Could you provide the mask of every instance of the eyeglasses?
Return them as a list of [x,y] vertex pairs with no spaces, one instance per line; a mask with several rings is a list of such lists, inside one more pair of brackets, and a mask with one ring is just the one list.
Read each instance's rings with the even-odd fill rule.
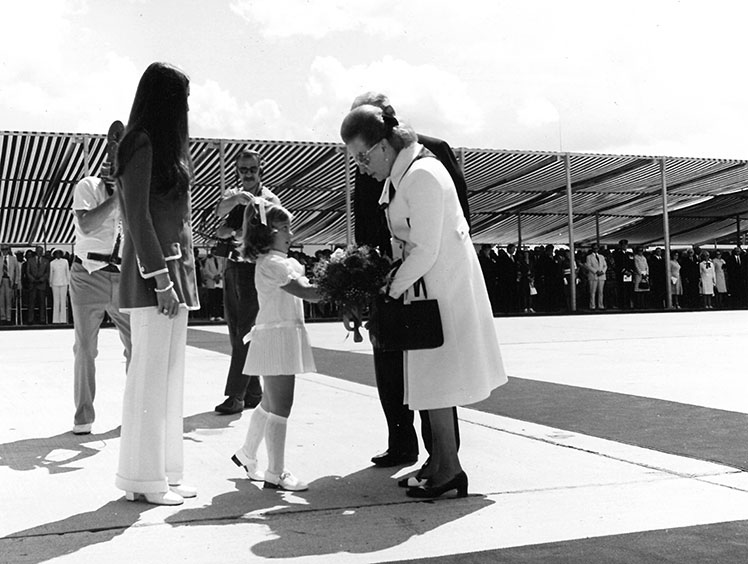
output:
[[383,139],[381,139],[366,151],[364,152],[360,152],[354,155],[354,159],[356,163],[362,166],[368,166],[371,160],[371,156],[370,155],[373,150],[381,143]]
[[237,172],[241,175],[251,174],[255,174],[259,169],[258,167],[237,167]]

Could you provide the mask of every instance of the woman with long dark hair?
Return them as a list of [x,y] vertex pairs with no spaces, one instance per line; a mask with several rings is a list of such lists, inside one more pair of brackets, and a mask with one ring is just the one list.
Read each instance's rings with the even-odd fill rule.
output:
[[182,408],[188,311],[199,309],[190,224],[190,186],[192,171],[188,142],[188,109],[189,79],[182,71],[166,63],[153,63],[145,71],[139,83],[124,136],[118,149],[115,176],[119,184],[123,222],[122,272],[120,286],[120,308],[131,315],[132,355],[128,371],[123,406],[120,455],[116,483],[130,501],[142,499],[151,504],[178,505],[187,497],[196,497],[196,489],[183,484]]

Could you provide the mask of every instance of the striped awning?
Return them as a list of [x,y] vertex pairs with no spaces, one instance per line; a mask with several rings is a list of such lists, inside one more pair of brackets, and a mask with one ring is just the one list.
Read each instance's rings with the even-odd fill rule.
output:
[[[671,240],[673,244],[736,243],[742,215],[748,213],[748,161],[732,160],[459,148],[454,150],[463,167],[468,186],[474,242],[483,243],[568,244],[567,165],[576,244],[585,244],[597,239],[610,245],[625,237],[633,244],[663,244],[662,168],[664,163]],[[274,190],[295,217],[294,231],[299,244],[323,245],[345,243],[348,236],[346,176],[354,171],[342,144],[302,142],[192,138],[191,153],[196,168],[192,195],[195,244],[208,245],[219,221],[213,212],[224,188],[238,185],[232,162],[244,147],[262,152],[266,160],[264,182]],[[37,244],[60,245],[74,242],[71,208],[73,187],[80,178],[98,171],[105,157],[105,135],[22,132],[0,132],[0,241],[20,245]]]

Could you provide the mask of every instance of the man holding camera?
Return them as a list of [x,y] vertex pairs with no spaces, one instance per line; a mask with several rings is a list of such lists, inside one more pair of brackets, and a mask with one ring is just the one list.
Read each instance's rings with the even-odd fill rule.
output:
[[232,352],[225,390],[225,400],[214,408],[217,413],[226,415],[238,413],[244,409],[256,407],[263,397],[259,377],[242,374],[249,346],[243,339],[253,328],[259,307],[254,280],[255,262],[242,258],[237,249],[242,238],[244,209],[256,196],[279,204],[280,200],[262,183],[263,159],[259,152],[247,149],[240,152],[236,161],[236,169],[241,186],[227,190],[216,206],[216,215],[223,220],[216,233],[216,237],[221,241],[213,253],[227,258],[224,274],[224,314],[228,329]]
[[70,296],[74,320],[75,335],[74,352],[74,396],[76,408],[73,434],[89,434],[95,417],[93,403],[96,389],[95,368],[99,329],[106,313],[116,326],[125,349],[126,363],[130,361],[131,345],[129,315],[119,312],[120,251],[120,213],[116,186],[111,178],[111,170],[119,138],[124,128],[122,122],[116,121],[110,127],[108,137],[107,156],[99,176],[88,176],[79,181],[74,188],[73,204],[75,235],[75,255],[70,274]]

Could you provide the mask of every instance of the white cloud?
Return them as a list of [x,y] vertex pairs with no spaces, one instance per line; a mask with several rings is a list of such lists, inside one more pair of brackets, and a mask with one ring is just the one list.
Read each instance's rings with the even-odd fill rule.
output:
[[518,122],[522,125],[528,127],[541,127],[550,124],[559,122],[559,113],[555,105],[547,99],[541,96],[534,96],[524,100],[522,104],[517,110]]
[[0,111],[4,117],[3,127],[10,129],[45,131],[104,132],[113,119],[125,121],[139,75],[132,62],[127,57],[121,57],[99,44],[96,49],[92,49],[90,29],[73,25],[71,17],[85,13],[87,4],[82,1],[41,0],[37,2],[14,3],[9,18],[17,25],[7,26],[0,36],[0,52],[13,55],[4,58],[0,70],[0,82],[6,86],[0,92]]
[[[403,22],[394,17],[393,10],[397,9],[398,3],[391,0],[373,3],[353,2],[342,0],[326,0],[318,3],[308,0],[275,0],[271,2],[259,2],[252,0],[236,0],[229,5],[232,11],[257,27],[257,31],[265,36],[284,38],[298,35],[309,36],[319,39],[330,33],[343,31],[362,30],[373,33],[385,33],[390,36],[400,34],[405,30]],[[416,0],[418,4],[425,5],[422,0]]]
[[191,84],[190,105],[190,130],[191,136],[248,139],[298,139],[304,124],[291,123],[277,101],[270,99],[263,99],[253,102],[242,101],[215,81],[211,79]]
[[337,142],[339,124],[347,112],[354,97],[366,91],[381,91],[389,97],[399,116],[412,125],[418,131],[452,139],[473,134],[484,127],[481,109],[471,95],[467,86],[460,78],[431,64],[412,64],[404,60],[388,57],[370,63],[346,67],[334,57],[317,57],[312,64],[308,85],[308,89],[311,99],[319,108],[314,119],[313,126],[316,131],[325,132]]
[[[168,0],[129,10],[138,1],[101,3],[88,0],[38,0],[4,3],[4,28],[0,40],[0,117],[2,129],[99,132],[115,117],[125,121],[139,76],[147,62],[163,56],[177,61],[192,75],[191,133],[197,136],[338,141],[338,127],[354,96],[366,90],[382,90],[390,96],[399,114],[420,131],[446,138],[455,146],[559,150],[559,124],[564,150],[698,155],[745,154],[748,119],[742,56],[746,5],[718,0],[711,2],[631,0],[624,7],[596,0],[534,0],[530,2],[466,0],[381,0],[373,4],[340,0],[228,0],[211,7],[216,29],[225,30],[229,21],[234,32],[205,40],[225,48],[211,53],[189,41],[164,44],[163,22],[173,5],[182,8],[171,33],[186,38],[197,29],[209,36],[215,28],[203,26],[206,10]],[[100,29],[102,18],[139,23],[125,42]],[[239,61],[254,61],[244,72],[237,72]],[[234,61],[225,53],[242,53]]]

